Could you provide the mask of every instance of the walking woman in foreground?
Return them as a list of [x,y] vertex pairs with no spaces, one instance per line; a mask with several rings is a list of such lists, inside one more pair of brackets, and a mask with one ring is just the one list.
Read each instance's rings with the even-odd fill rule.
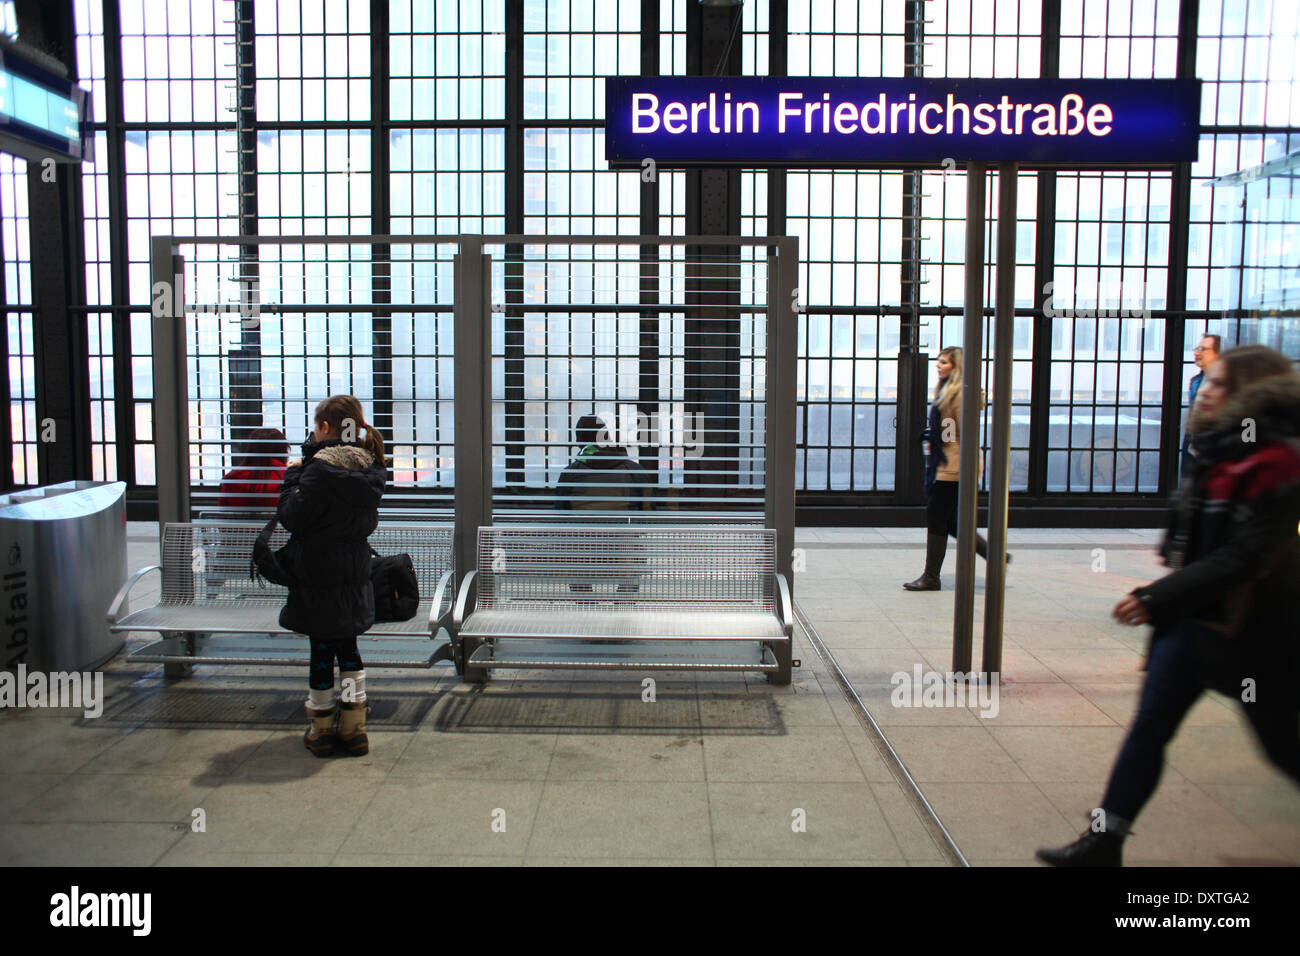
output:
[[1293,594],[1300,576],[1300,378],[1286,356],[1254,344],[1226,351],[1207,372],[1189,421],[1193,465],[1185,476],[1161,552],[1172,573],[1122,598],[1112,615],[1127,625],[1154,625],[1137,713],[1114,766],[1094,827],[1068,847],[1038,850],[1037,858],[1057,866],[1119,866],[1123,839],[1157,785],[1163,767],[1165,746],[1207,685],[1238,699],[1269,760],[1300,783],[1300,621]]
[[[311,724],[303,740],[315,756],[326,757],[336,749],[351,757],[369,753],[365,728],[366,700],[365,671],[355,638],[373,625],[375,618],[369,537],[378,524],[378,505],[385,489],[387,473],[381,434],[365,422],[360,402],[351,395],[337,395],[319,403],[314,414],[315,429],[302,447],[302,458],[289,464],[279,498],[278,519],[292,535],[283,554],[297,583],[289,588],[287,602],[279,617],[281,627],[309,635],[311,651],[307,708]],[[336,657],[344,691],[335,728],[334,664]]]
[[[925,490],[927,497],[927,543],[925,569],[920,577],[902,586],[911,591],[941,590],[940,573],[945,557],[948,536],[957,537],[958,481],[959,477],[962,374],[962,349],[951,347],[941,350],[936,361],[937,383],[924,436],[930,446],[926,461]],[[976,552],[987,560],[988,541],[976,534]],[[979,474],[982,474],[982,457],[979,461]]]

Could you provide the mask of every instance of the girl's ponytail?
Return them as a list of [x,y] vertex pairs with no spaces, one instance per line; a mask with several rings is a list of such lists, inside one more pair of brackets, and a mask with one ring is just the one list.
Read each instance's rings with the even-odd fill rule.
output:
[[373,456],[377,464],[387,464],[384,455],[384,440],[382,435],[374,426],[367,423],[364,427],[364,434],[361,439],[361,443]]

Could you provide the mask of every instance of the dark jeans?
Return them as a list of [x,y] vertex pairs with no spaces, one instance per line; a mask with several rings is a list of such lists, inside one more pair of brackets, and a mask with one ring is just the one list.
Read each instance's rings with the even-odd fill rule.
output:
[[[1182,628],[1176,626],[1153,642],[1136,716],[1115,763],[1101,806],[1107,813],[1132,822],[1155,790],[1163,769],[1165,748],[1204,688],[1192,639]],[[1256,700],[1241,704],[1270,761],[1300,783],[1300,735],[1296,732],[1300,704],[1289,675],[1272,666],[1247,666],[1243,673],[1256,679]]]
[[310,636],[310,652],[309,687],[318,690],[328,690],[334,687],[334,662],[337,658],[340,673],[360,671],[364,668],[355,637],[338,640],[321,640]]

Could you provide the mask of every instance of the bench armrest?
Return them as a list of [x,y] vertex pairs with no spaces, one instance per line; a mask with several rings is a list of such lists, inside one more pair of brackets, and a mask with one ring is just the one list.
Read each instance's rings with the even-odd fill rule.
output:
[[107,621],[111,629],[116,624],[124,617],[130,614],[129,594],[137,582],[146,574],[152,571],[161,571],[161,565],[155,565],[142,568],[129,577],[118,592],[110,606],[107,616]]
[[792,637],[793,630],[794,616],[791,594],[787,580],[783,573],[776,573],[774,576],[777,587],[780,615],[787,637]]
[[450,587],[453,572],[449,570],[441,575],[435,590],[429,612],[428,624],[431,638],[436,637],[439,628],[443,626],[448,612],[443,610],[444,603],[450,604],[455,594],[448,594]]
[[466,576],[459,589],[452,617],[452,633],[458,633],[463,624],[465,618],[468,611],[472,611],[476,598],[476,584],[477,570],[473,570]]

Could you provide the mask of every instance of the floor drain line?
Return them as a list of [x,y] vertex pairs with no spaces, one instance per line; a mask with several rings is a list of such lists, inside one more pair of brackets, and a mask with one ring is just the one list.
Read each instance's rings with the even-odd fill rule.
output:
[[970,865],[892,746],[822,640],[796,599],[794,607],[796,617],[817,654],[830,670],[844,695],[853,707],[860,723],[868,734],[935,843],[954,865],[963,866]]

